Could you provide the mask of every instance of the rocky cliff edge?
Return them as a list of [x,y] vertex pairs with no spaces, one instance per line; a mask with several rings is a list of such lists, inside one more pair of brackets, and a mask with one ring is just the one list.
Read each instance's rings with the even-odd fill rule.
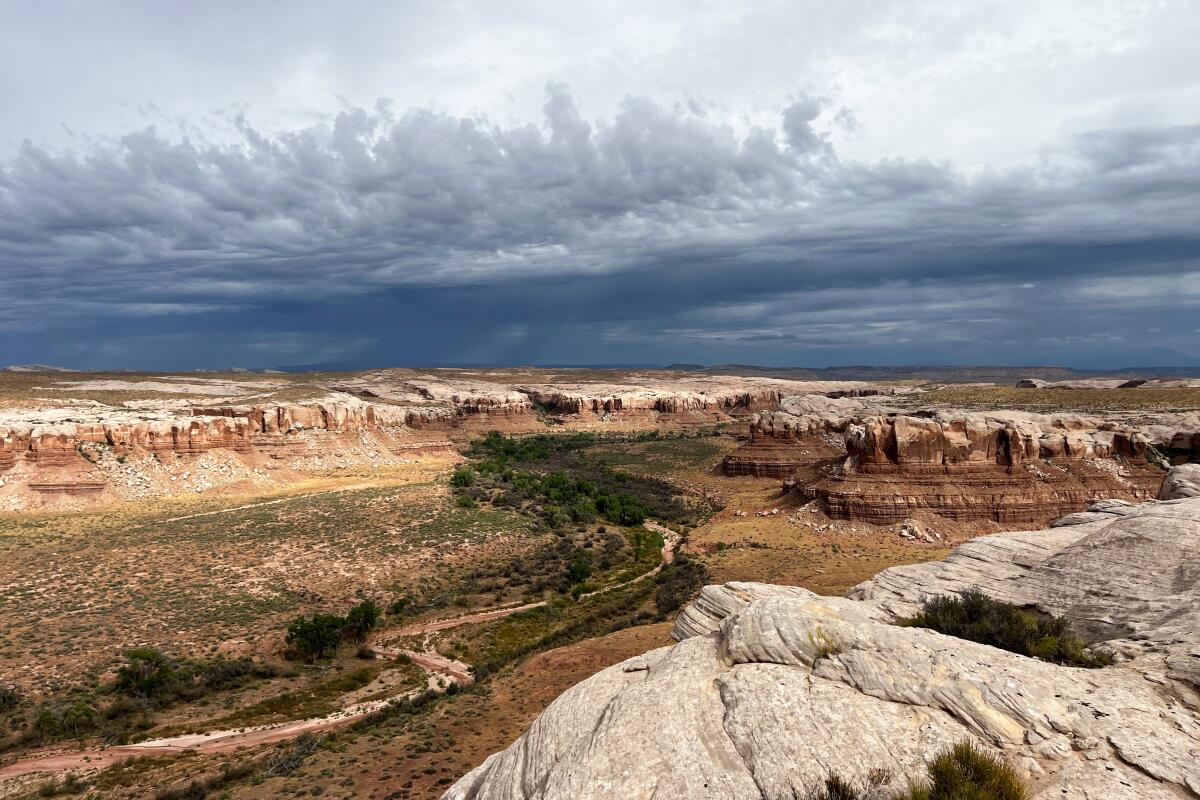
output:
[[[926,760],[949,745],[966,739],[999,753],[1025,777],[1034,800],[1152,800],[1200,795],[1200,497],[1133,506],[1100,504],[1057,529],[986,536],[963,545],[944,561],[887,570],[842,598],[822,597],[800,588],[745,583],[710,586],[679,618],[674,634],[682,641],[608,668],[561,695],[510,748],[493,756],[450,788],[446,800],[575,800],[579,798],[794,798],[835,772],[852,780],[872,769],[888,769],[897,784],[921,773]],[[970,588],[1070,617],[1119,655],[1116,666],[1089,670],[1059,666],[928,631],[894,625],[925,596]]]

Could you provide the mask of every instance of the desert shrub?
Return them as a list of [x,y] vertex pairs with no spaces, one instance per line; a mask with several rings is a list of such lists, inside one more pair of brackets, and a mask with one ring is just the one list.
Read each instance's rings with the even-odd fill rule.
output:
[[872,797],[872,793],[878,794],[877,789],[880,784],[876,782],[870,777],[860,785],[856,785],[850,782],[836,774],[832,774],[827,778],[822,786],[818,788],[810,789],[804,796],[804,800],[867,800]]
[[686,602],[692,598],[707,581],[709,577],[708,569],[701,563],[693,560],[682,554],[678,554],[673,562],[662,569],[656,577],[655,603],[661,615],[667,615],[677,610]]
[[13,688],[0,685],[0,713],[10,711],[16,708],[22,701],[21,695]]
[[901,623],[908,626],[927,628],[949,635],[1051,662],[1071,666],[1094,668],[1112,664],[1110,655],[1087,653],[1085,642],[1072,632],[1067,621],[1062,618],[1031,613],[1010,604],[995,600],[978,590],[970,590],[958,596],[937,596],[926,599],[919,614]]
[[343,636],[356,642],[362,642],[370,631],[377,627],[381,614],[381,608],[371,600],[364,600],[355,606],[347,613],[342,632]]
[[116,690],[131,696],[148,697],[158,694],[176,679],[176,665],[161,651],[148,647],[129,649],[125,654],[125,663],[117,670]]
[[477,508],[478,504],[476,500],[470,496],[465,494],[461,494],[456,497],[456,505],[461,508],[472,509]]
[[938,756],[928,767],[929,779],[927,785],[911,788],[897,800],[1025,800],[1027,795],[1020,779],[1004,762],[976,748],[968,742],[963,742]]
[[60,781],[52,779],[41,784],[36,792],[39,797],[52,797],[76,795],[82,794],[88,787],[76,775],[72,774]]
[[196,700],[213,692],[240,686],[249,680],[275,677],[280,674],[276,667],[247,658],[228,659],[221,657],[205,661],[172,658],[155,648],[144,647],[128,650],[124,655],[125,661],[118,669],[112,691],[119,696],[105,709],[105,718],[113,719],[123,714],[144,711],[147,706],[164,707],[179,702]]
[[346,619],[338,615],[314,613],[311,617],[298,617],[288,627],[285,641],[297,657],[311,661],[315,661],[336,652],[342,638]]
[[403,615],[409,612],[413,604],[412,598],[407,595],[400,595],[393,599],[388,608],[388,614],[398,616]]
[[474,472],[470,467],[462,466],[455,469],[452,474],[450,481],[451,485],[455,487],[469,487],[473,485],[474,481]]
[[810,643],[814,646],[817,659],[826,658],[830,658],[837,655],[843,651],[843,645],[831,634],[825,629],[818,627],[815,631],[809,634]]
[[154,800],[204,800],[213,792],[231,783],[253,776],[259,769],[261,765],[255,762],[245,762],[240,764],[226,764],[218,773],[204,777],[193,779],[189,783],[179,786],[160,789],[154,796]]
[[576,550],[568,567],[566,573],[566,578],[572,584],[576,584],[581,583],[591,576],[593,569],[589,555],[586,551],[580,550]]
[[833,773],[821,785],[804,793],[792,792],[795,800],[928,800],[1026,800],[1027,794],[1021,780],[1011,768],[1002,761],[978,749],[968,742],[963,742],[939,754],[927,767],[927,778],[902,790],[889,792],[885,788],[891,781],[890,772],[874,769],[860,783],[853,783]]
[[50,704],[43,706],[34,719],[34,728],[37,733],[46,738],[84,738],[96,728],[97,711],[90,702],[81,699],[58,704]]

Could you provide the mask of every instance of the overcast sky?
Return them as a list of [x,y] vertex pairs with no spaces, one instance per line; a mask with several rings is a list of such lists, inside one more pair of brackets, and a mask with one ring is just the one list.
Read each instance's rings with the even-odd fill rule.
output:
[[75,367],[181,368],[317,364],[372,365],[463,363],[1057,364],[1095,368],[1200,363],[1200,4],[1193,2],[686,2],[135,2],[0,2],[0,363],[46,362]]

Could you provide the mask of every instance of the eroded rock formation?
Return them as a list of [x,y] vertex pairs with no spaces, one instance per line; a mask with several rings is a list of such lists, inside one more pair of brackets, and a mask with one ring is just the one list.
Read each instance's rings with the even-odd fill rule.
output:
[[[674,633],[680,642],[608,668],[561,695],[515,743],[462,778],[445,795],[446,800],[594,800],[662,797],[775,799],[802,796],[832,772],[854,781],[879,768],[889,770],[897,786],[922,773],[925,761],[947,746],[965,740],[998,753],[1026,778],[1032,800],[1173,800],[1200,795],[1200,723],[1195,686],[1200,667],[1200,498],[1144,506],[1133,513],[1040,532],[992,535],[963,546],[944,562],[892,569],[852,591],[853,599],[821,597],[800,588],[738,582],[709,588],[680,617]],[[971,587],[1067,616],[1108,639],[1125,660],[1114,667],[1091,670],[1063,667],[924,630],[895,626],[896,614],[908,614],[923,596]]]
[[989,519],[1008,526],[1037,526],[1102,499],[1144,500],[1154,497],[1162,479],[1161,458],[1148,437],[1138,429],[1099,418],[1070,415],[1040,415],[1017,412],[975,413],[940,411],[927,416],[893,415],[856,418],[845,426],[846,462],[803,489],[829,516],[881,524],[897,523],[923,510],[961,521]]
[[782,398],[778,410],[768,410],[753,415],[750,420],[750,442],[726,456],[722,464],[725,475],[746,475],[784,479],[793,476],[799,468],[827,461],[845,453],[842,434],[855,418],[874,408],[863,400],[836,392],[838,397],[815,394]]
[[[48,378],[47,392],[116,392],[147,397],[112,406],[93,400],[42,401],[27,408],[11,407],[0,413],[0,508],[15,509],[63,498],[114,499],[106,489],[153,493],[154,483],[115,465],[111,460],[145,456],[192,459],[208,454],[234,455],[245,464],[223,464],[227,484],[233,475],[285,465],[293,469],[377,463],[424,453],[445,452],[483,432],[530,433],[561,427],[596,430],[638,430],[657,426],[682,427],[728,422],[759,409],[775,407],[783,395],[809,391],[858,393],[877,390],[858,382],[806,382],[747,377],[665,374],[629,375],[636,383],[578,382],[506,382],[487,372],[465,375],[460,371],[380,370],[343,376],[329,382],[326,396],[295,402],[257,402],[245,400],[290,391],[293,384],[276,377],[180,376],[99,377],[55,382]],[[205,490],[211,483],[193,481],[173,487],[162,481],[157,490]],[[305,394],[322,386],[323,378],[304,382]]]

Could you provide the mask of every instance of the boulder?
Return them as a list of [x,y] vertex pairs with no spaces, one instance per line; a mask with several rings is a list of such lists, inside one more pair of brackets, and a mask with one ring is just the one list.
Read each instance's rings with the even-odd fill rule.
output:
[[1172,467],[1162,484],[1157,497],[1160,500],[1171,500],[1196,497],[1200,497],[1200,464],[1185,464]]

